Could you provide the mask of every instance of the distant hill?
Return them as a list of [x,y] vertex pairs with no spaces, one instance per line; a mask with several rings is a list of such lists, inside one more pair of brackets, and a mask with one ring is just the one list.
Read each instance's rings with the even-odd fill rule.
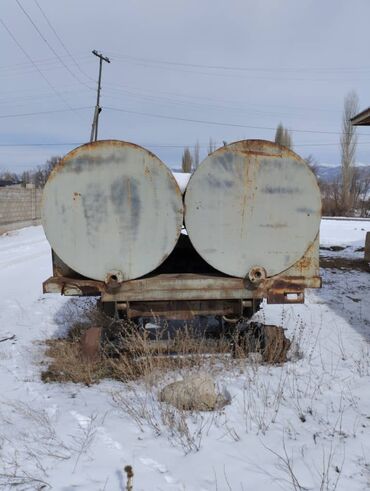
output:
[[[341,173],[341,166],[335,166],[331,167],[331,166],[318,165],[316,172],[320,180],[328,182],[336,179],[340,177]],[[370,177],[370,164],[365,166],[358,166],[359,171],[361,176],[366,177]]]
[[[340,177],[341,173],[341,166],[334,166],[318,165],[316,168],[316,172],[320,180],[327,182],[332,181]],[[370,165],[363,166],[358,166],[359,171],[361,176],[370,178]],[[183,170],[176,168],[171,170],[176,173],[181,173]]]

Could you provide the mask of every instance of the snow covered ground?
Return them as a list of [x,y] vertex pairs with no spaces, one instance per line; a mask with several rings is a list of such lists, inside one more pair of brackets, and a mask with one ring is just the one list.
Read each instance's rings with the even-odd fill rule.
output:
[[[172,427],[162,421],[163,411],[153,392],[146,394],[143,385],[130,386],[107,380],[92,387],[73,384],[45,384],[40,381],[44,351],[43,340],[64,333],[64,313],[71,300],[57,295],[42,295],[41,284],[51,273],[50,251],[41,227],[30,227],[0,237],[0,489],[109,490],[125,490],[123,466],[130,463],[134,469],[134,490],[242,491],[306,489],[311,490],[364,490],[370,488],[370,300],[369,273],[335,268],[322,270],[324,288],[307,292],[305,305],[292,306],[264,306],[260,316],[265,322],[283,324],[296,347],[291,360],[283,366],[246,365],[240,370],[225,371],[217,376],[218,385],[227,389],[231,396],[231,404],[215,413],[180,415]],[[360,256],[355,250],[364,244],[365,232],[370,229],[370,222],[322,221],[321,242],[324,246],[343,245],[348,247],[335,255]],[[130,416],[119,403],[123,398],[142,411]]]
[[184,193],[191,176],[191,174],[190,173],[178,172],[173,172],[173,174],[177,182],[182,193]]
[[[366,231],[369,231],[369,226],[370,220],[360,219],[362,220],[346,220],[342,218],[338,220],[328,219],[323,219],[320,231],[320,246],[323,248],[327,248],[331,246],[338,246],[343,248],[339,255],[342,257],[348,257],[359,258],[364,256],[364,252],[357,250],[364,247]],[[334,256],[338,256],[338,251],[325,251],[321,254],[332,256],[332,252],[335,252]]]

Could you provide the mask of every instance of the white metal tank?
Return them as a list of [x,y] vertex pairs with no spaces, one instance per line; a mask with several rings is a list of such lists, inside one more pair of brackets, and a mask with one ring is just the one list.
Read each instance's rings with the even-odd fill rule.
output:
[[108,140],[84,145],[70,152],[54,170],[48,180],[43,193],[42,220],[46,236],[56,254],[71,268],[82,275],[92,279],[106,281],[121,281],[140,277],[152,271],[164,261],[176,245],[183,222],[183,206],[181,192],[171,172],[154,154],[139,146],[122,141]]
[[188,184],[185,196],[185,224],[190,239],[194,247],[203,258],[216,269],[226,274],[241,278],[248,277],[253,281],[278,274],[289,268],[303,256],[318,234],[321,214],[321,202],[320,193],[315,176],[302,158],[290,150],[275,143],[261,140],[245,140],[222,147],[208,156],[195,171]]

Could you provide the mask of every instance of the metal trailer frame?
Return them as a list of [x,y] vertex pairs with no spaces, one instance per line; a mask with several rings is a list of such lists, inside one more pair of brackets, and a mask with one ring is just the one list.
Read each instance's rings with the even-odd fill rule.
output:
[[211,269],[200,274],[168,272],[163,265],[153,272],[141,278],[120,282],[111,277],[108,283],[85,278],[72,270],[52,251],[53,276],[43,283],[43,293],[57,293],[67,296],[94,296],[99,298],[106,311],[113,307],[113,311],[118,310],[121,314],[129,319],[145,318],[190,320],[199,315],[208,315],[223,316],[235,320],[251,316],[258,308],[263,298],[270,304],[299,304],[304,303],[305,288],[321,288],[321,280],[319,273],[319,236],[318,234],[301,259],[285,271],[277,275],[266,278],[257,271],[255,275],[244,278],[231,277]]
[[[53,251],[52,256],[53,276],[43,283],[43,293],[57,293],[68,296],[92,296],[99,297],[104,310],[116,312],[129,319],[151,318],[188,320],[198,316],[222,316],[233,323],[242,318],[249,318],[258,308],[263,299],[272,304],[291,304],[304,303],[305,288],[320,288],[319,253],[318,212],[315,195],[319,200],[319,189],[310,188],[311,180],[305,181],[299,189],[297,182],[292,188],[280,181],[270,187],[265,168],[262,193],[268,197],[284,197],[281,216],[291,213],[292,205],[295,219],[300,220],[300,232],[304,238],[305,217],[310,216],[311,242],[299,242],[306,251],[298,258],[297,254],[292,255],[294,263],[285,261],[280,269],[263,268],[263,264],[248,264],[246,278],[228,275],[215,269],[212,263],[224,271],[228,271],[198,252],[185,231],[181,233],[182,219],[176,222],[177,243],[171,253],[167,251],[160,264],[154,271],[138,278],[134,275],[125,277],[115,272],[97,276],[100,280],[84,277],[66,265]],[[260,166],[266,166],[265,159],[283,157],[301,164],[296,169],[304,169],[304,161],[290,150],[270,142],[257,140],[248,140],[231,144],[214,152],[207,158],[215,161],[214,169],[218,170],[223,180],[231,156],[229,152],[234,151],[241,157],[245,155],[253,159],[252,170]],[[282,229],[281,223],[269,223],[260,225],[266,227],[274,227],[279,233],[269,235],[270,228],[264,229],[262,246],[269,245],[258,254],[271,254],[275,246],[274,241],[280,239],[279,247],[295,246],[297,238],[293,226]],[[59,170],[68,162],[81,154],[89,156],[90,146],[94,145],[102,152],[111,149],[139,150],[147,154],[150,159],[158,158],[141,148],[125,142],[106,141],[83,146],[70,153],[60,165]],[[305,182],[308,186],[307,190],[309,197],[312,190],[315,206],[313,211],[297,204],[291,197],[301,192]],[[151,253],[147,239],[140,242],[140,250],[136,257],[139,265]],[[99,264],[99,251],[94,254],[94,236],[90,236],[93,246],[89,250],[95,264]],[[110,239],[102,234],[97,236],[101,250]],[[72,178],[82,166],[81,162],[77,159],[72,170]],[[209,182],[207,172],[204,179],[211,194],[213,181]],[[253,176],[246,173],[242,176],[248,186]],[[101,215],[99,225],[108,223],[109,216]],[[121,234],[130,236],[130,228],[121,230]],[[58,167],[49,179],[52,185]],[[57,237],[61,232],[57,226],[54,231]],[[131,193],[127,193],[130,205],[132,201]],[[202,227],[202,220],[198,219],[197,227]],[[84,249],[81,245],[79,253],[83,257]],[[230,192],[225,184],[222,192]],[[52,224],[55,217],[51,214],[49,218]],[[195,172],[189,184],[197,177]],[[189,219],[185,211],[185,224]],[[180,193],[176,184],[174,192]],[[244,240],[243,250],[248,249]],[[73,186],[70,178],[69,183],[73,192]],[[200,165],[199,171],[208,163]],[[150,178],[150,168],[146,172]],[[277,206],[279,202],[271,200]],[[297,179],[302,177],[298,172]],[[74,191],[72,200],[76,198]],[[95,161],[90,154],[90,160]]]

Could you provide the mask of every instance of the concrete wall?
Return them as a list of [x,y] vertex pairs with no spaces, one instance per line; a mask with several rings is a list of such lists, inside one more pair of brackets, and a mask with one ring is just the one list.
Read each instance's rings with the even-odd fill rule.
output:
[[0,188],[0,233],[40,223],[41,213],[41,206],[42,190],[33,188],[30,189],[14,186]]

